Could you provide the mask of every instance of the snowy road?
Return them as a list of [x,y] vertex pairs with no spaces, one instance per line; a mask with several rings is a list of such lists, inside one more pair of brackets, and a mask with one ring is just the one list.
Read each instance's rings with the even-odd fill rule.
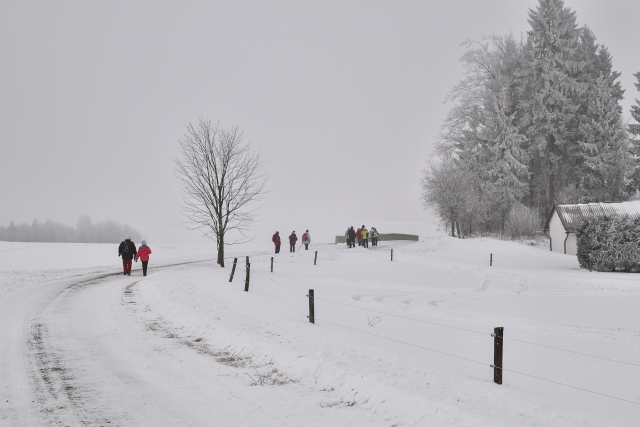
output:
[[[229,271],[207,262],[185,264],[180,261],[204,259],[174,246],[159,249],[150,275],[143,278],[137,269],[130,278],[114,273],[114,248],[95,246],[8,246],[0,259],[0,426],[174,426],[391,426],[558,427],[635,426],[640,416],[640,332],[637,312],[640,296],[637,275],[607,273],[597,274],[578,269],[575,259],[517,243],[483,239],[462,240],[445,238],[395,245],[394,262],[389,261],[389,247],[348,250],[339,245],[317,245],[319,253],[317,266],[312,251],[277,256],[274,272],[270,273],[270,253],[254,248],[241,248],[251,259],[251,289],[245,293],[241,274],[229,284]],[[505,326],[505,382],[500,387],[492,383],[493,327]],[[316,289],[316,323],[312,326],[307,319],[308,289]],[[37,264],[22,255],[24,250],[39,251]],[[490,252],[493,256],[494,266],[487,266]]]
[[338,411],[323,412],[314,399],[301,390],[248,387],[246,381],[239,381],[233,358],[226,360],[223,354],[213,352],[176,334],[162,330],[161,322],[151,314],[146,316],[143,308],[136,301],[136,284],[141,277],[123,277],[119,275],[94,274],[89,276],[18,288],[6,293],[0,302],[1,343],[0,354],[0,379],[3,401],[0,407],[0,425],[132,426],[289,425],[341,425],[370,424],[359,413]]

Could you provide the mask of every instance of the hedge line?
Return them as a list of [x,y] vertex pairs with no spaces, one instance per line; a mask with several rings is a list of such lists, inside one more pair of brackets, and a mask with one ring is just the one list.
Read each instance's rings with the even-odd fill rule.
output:
[[577,256],[581,267],[603,272],[623,271],[628,272],[640,272],[640,218],[620,217],[602,217],[598,218],[591,218],[584,221],[577,231]]

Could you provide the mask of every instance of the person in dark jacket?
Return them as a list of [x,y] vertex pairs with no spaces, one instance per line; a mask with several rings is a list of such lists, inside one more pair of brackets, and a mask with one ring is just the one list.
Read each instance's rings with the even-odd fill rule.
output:
[[290,248],[290,252],[294,254],[295,250],[296,243],[298,239],[294,230],[290,236],[289,235]]
[[277,230],[276,232],[272,237],[272,242],[274,243],[275,247],[275,252],[277,255],[280,251],[281,241],[281,239]]
[[131,275],[132,260],[137,255],[137,250],[135,244],[131,241],[129,236],[126,236],[125,240],[119,245],[118,256],[122,256],[124,275]]
[[356,232],[353,227],[354,226],[351,226],[348,231],[349,241],[349,247],[351,248],[355,247]]

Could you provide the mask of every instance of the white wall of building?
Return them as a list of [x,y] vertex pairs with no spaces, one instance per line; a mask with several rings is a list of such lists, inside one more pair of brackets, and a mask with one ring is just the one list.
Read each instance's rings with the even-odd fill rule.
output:
[[549,224],[549,235],[551,238],[551,250],[555,252],[562,253],[564,254],[564,240],[566,237],[565,229],[558,215],[557,211],[554,210],[554,212]]
[[569,233],[569,235],[566,241],[566,254],[571,255],[577,255],[577,238],[575,233]]
[[552,251],[565,254],[565,238],[566,240],[566,254],[573,255],[577,255],[577,239],[575,233],[569,233],[568,238],[564,227],[558,215],[557,211],[554,210],[554,212],[549,224],[549,235],[551,238],[551,245]]

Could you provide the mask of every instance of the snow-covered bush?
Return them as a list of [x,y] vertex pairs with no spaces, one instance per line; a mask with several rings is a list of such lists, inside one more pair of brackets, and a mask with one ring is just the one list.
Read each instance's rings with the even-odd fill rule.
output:
[[591,218],[584,221],[577,231],[577,257],[582,268],[606,272],[618,271],[633,272],[640,272],[640,218],[618,217],[613,218],[605,217]]
[[537,232],[541,231],[542,221],[537,211],[519,203],[512,207],[508,215],[506,226],[507,233],[514,239],[523,238],[534,238]]

